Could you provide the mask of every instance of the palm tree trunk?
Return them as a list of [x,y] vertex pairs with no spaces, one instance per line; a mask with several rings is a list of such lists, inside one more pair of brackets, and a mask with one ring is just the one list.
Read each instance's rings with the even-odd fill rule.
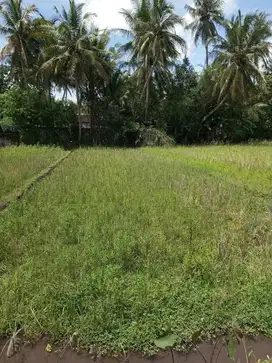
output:
[[207,114],[203,119],[202,123],[204,122],[211,116],[223,105],[227,98],[227,95],[225,95],[223,99],[220,101],[216,107],[212,109],[212,111]]
[[209,65],[209,49],[208,44],[205,44],[206,58],[206,62],[205,63],[207,69]]
[[[24,84],[25,89],[28,91],[28,84],[26,74],[26,69],[24,69],[28,67],[26,56],[24,49],[23,43],[21,38],[19,35],[20,49],[20,56],[21,70],[23,78]],[[25,59],[25,63],[24,61]]]
[[79,86],[80,85],[76,84],[76,97],[77,101],[78,115],[78,142],[80,145],[82,133],[81,114],[81,108],[80,91]]
[[21,59],[20,64],[21,62],[21,68],[23,79],[24,86],[25,90],[29,91],[28,90],[28,84],[26,75],[24,66],[22,58]]
[[146,95],[145,110],[145,122],[147,122],[148,115],[149,99],[149,85],[147,85],[146,90]]
[[149,103],[150,94],[151,78],[151,71],[147,73],[146,88],[146,94],[145,111],[145,122],[146,122],[148,117]]
[[93,145],[97,144],[96,143],[96,136],[98,124],[97,123],[97,116],[95,112],[94,113],[95,107],[94,108],[95,102],[95,98],[94,83],[93,81],[89,81],[86,86],[88,97],[87,95],[88,105],[88,109],[90,125],[91,135]]

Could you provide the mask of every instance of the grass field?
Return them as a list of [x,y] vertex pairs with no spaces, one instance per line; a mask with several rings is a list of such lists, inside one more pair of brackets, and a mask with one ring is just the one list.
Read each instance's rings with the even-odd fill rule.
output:
[[88,346],[93,344],[110,351],[134,350],[148,352],[154,350],[153,342],[169,323],[179,338],[178,345],[182,346],[191,340],[193,333],[201,329],[205,336],[229,329],[234,323],[247,333],[260,333],[272,336],[272,182],[271,177],[272,145],[260,146],[151,149],[127,150],[99,149],[77,150],[56,169],[51,176],[39,183],[22,201],[12,204],[7,212],[1,217],[0,232],[0,332],[11,333],[17,323],[23,325],[27,337],[36,337],[44,333],[56,339],[67,339],[73,332],[78,332],[81,344]]
[[5,197],[16,189],[22,187],[26,181],[34,176],[66,154],[66,151],[58,148],[51,148],[32,146],[21,146],[19,147],[0,148],[0,202]]

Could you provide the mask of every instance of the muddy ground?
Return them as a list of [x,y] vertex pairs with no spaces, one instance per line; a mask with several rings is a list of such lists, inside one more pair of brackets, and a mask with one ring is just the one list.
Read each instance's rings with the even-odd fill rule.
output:
[[[77,353],[71,349],[67,349],[61,356],[59,349],[53,347],[52,353],[46,351],[47,340],[43,339],[33,346],[28,344],[23,346],[17,354],[10,358],[6,357],[6,349],[4,350],[0,359],[0,363],[88,363],[172,363],[171,351],[160,353],[156,357],[147,358],[135,353],[129,353],[125,356],[121,356],[118,358],[108,358],[106,357],[94,359],[87,353]],[[174,363],[206,363],[220,363],[228,363],[232,362],[228,357],[226,346],[218,345],[214,348],[213,344],[205,343],[198,348],[202,355],[199,352],[195,351],[188,354],[174,353]],[[260,359],[264,360],[268,356],[272,357],[272,339],[264,338],[259,338],[255,340],[246,341],[247,352],[254,351],[249,361],[252,362],[256,362]],[[237,347],[236,354],[236,362],[247,363],[245,351],[242,345]],[[6,342],[2,340],[0,343],[0,353]]]

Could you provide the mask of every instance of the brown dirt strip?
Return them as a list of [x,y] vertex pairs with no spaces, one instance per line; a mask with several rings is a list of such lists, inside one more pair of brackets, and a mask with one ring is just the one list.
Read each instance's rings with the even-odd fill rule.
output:
[[[173,363],[172,357],[170,351],[165,352],[161,352],[156,356],[148,358],[136,353],[130,353],[116,358],[102,357],[94,359],[86,352],[78,353],[68,348],[62,355],[61,350],[54,347],[51,353],[47,352],[45,348],[48,342],[46,339],[42,339],[34,345],[28,344],[22,347],[18,353],[9,359],[4,350],[0,362],[3,363],[89,363],[163,363]],[[174,352],[174,363],[229,363],[233,362],[228,356],[226,347],[219,344],[216,347],[209,343],[203,343],[199,348],[200,353],[196,351],[186,354]],[[252,351],[249,361],[255,363],[260,359],[265,360],[268,356],[272,357],[272,339],[261,337],[255,340],[247,340],[246,347],[248,353]],[[247,363],[246,355],[243,346],[237,346],[235,362]],[[2,340],[0,343],[0,353],[6,341]]]
[[0,212],[5,210],[9,207],[10,203],[17,200],[18,201],[24,197],[24,195],[38,183],[51,174],[55,168],[71,155],[72,151],[71,150],[68,154],[62,157],[57,161],[56,162],[45,169],[40,173],[29,180],[25,183],[24,187],[20,190],[12,193],[8,196],[7,195],[6,201],[0,201]]

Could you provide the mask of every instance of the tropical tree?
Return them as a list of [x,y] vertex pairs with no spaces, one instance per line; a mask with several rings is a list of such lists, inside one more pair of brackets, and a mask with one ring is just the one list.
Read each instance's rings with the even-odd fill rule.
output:
[[11,77],[11,68],[7,65],[0,65],[0,94],[5,92],[12,87],[13,83]]
[[239,10],[238,16],[233,16],[230,21],[225,21],[224,26],[226,33],[226,37],[222,39],[214,48],[213,52],[214,60],[215,83],[214,92],[218,98],[218,105],[205,118],[209,117],[212,114],[227,100],[233,102],[242,104],[248,100],[250,95],[254,94],[260,87],[265,86],[265,78],[262,69],[262,65],[266,66],[269,64],[271,47],[270,38],[272,35],[272,23],[268,18],[267,14],[263,12],[257,12],[253,14],[246,14],[244,17]]
[[147,119],[150,93],[154,81],[159,85],[165,82],[169,73],[169,68],[180,54],[180,51],[186,51],[186,41],[176,33],[176,26],[185,24],[183,18],[175,14],[173,6],[165,0],[140,0],[138,1],[132,1],[133,6],[133,10],[122,10],[121,13],[124,17],[128,26],[129,30],[122,30],[123,33],[128,35],[131,39],[128,43],[123,46],[123,50],[131,54],[131,63],[136,65],[138,78],[143,86],[143,97],[145,94],[145,120]]
[[191,30],[196,46],[200,40],[205,47],[206,55],[205,64],[207,68],[209,64],[209,45],[212,40],[216,38],[218,34],[217,29],[217,25],[221,24],[223,20],[222,10],[223,2],[222,0],[194,0],[194,6],[186,5],[185,4],[185,8],[193,19],[191,23],[187,25],[187,29]]
[[40,72],[49,72],[53,77],[56,83],[59,83],[64,88],[75,89],[78,112],[78,124],[79,128],[78,137],[80,143],[82,130],[81,123],[81,95],[82,87],[87,80],[87,76],[91,66],[95,69],[103,79],[107,80],[107,74],[101,54],[101,50],[94,45],[93,38],[99,36],[89,27],[91,15],[88,13],[83,15],[83,8],[84,4],[76,4],[74,0],[69,0],[69,7],[68,12],[63,6],[60,12],[56,7],[56,11],[59,17],[59,23],[56,30],[56,42],[49,46],[46,51],[48,58],[42,66]]
[[3,23],[0,27],[0,33],[8,39],[7,44],[2,48],[1,53],[2,58],[8,57],[12,66],[12,71],[15,76],[18,75],[18,77],[23,83],[24,88],[28,87],[27,71],[35,48],[35,36],[33,32],[35,25],[33,28],[33,16],[38,13],[37,7],[34,5],[24,7],[21,0],[5,0],[1,2],[0,12]]

